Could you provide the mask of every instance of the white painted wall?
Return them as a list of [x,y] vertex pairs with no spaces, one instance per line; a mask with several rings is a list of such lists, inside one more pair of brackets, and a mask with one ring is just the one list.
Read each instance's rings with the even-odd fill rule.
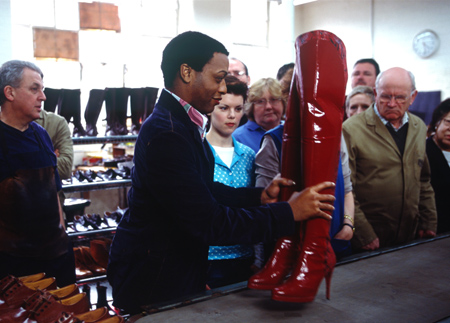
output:
[[[299,35],[307,31],[318,29],[323,29],[333,32],[344,41],[347,51],[347,62],[350,72],[355,61],[361,58],[372,57],[376,59],[382,70],[392,67],[398,66],[411,70],[416,76],[416,84],[419,91],[429,91],[442,90],[441,99],[450,98],[450,19],[450,0],[320,0],[318,1],[295,7],[295,34]],[[432,29],[439,35],[441,44],[437,53],[426,59],[419,58],[412,50],[412,41],[415,35],[425,29]],[[347,90],[351,90],[349,84]]]
[[[321,0],[293,7],[292,0],[275,1],[257,0],[117,0],[122,28],[121,33],[102,31],[79,31],[80,62],[37,61],[45,73],[45,86],[57,88],[82,88],[82,110],[85,105],[89,89],[122,86],[134,87],[147,86],[162,87],[163,83],[160,65],[162,51],[168,41],[178,33],[188,30],[197,30],[208,34],[224,43],[232,55],[247,63],[253,82],[263,77],[275,77],[278,68],[284,64],[295,60],[294,43],[296,36],[313,29],[325,29],[333,32],[343,40],[347,49],[347,62],[350,70],[357,59],[364,57],[374,57],[383,69],[394,66],[401,66],[411,70],[416,76],[418,89],[422,91],[441,90],[443,99],[450,96],[450,84],[448,77],[450,70],[449,48],[450,30],[450,0]],[[0,0],[0,30],[1,62],[12,58],[33,60],[32,27],[53,27],[69,30],[79,30],[78,0]],[[412,38],[420,31],[428,28],[435,30],[441,38],[441,49],[430,58],[421,59],[412,52]]]

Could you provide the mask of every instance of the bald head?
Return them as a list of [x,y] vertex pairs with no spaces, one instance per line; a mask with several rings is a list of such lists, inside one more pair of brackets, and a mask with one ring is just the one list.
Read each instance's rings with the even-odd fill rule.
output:
[[398,67],[394,67],[384,71],[380,73],[376,80],[376,84],[375,85],[377,89],[385,82],[389,82],[398,86],[404,86],[409,87],[412,92],[416,90],[415,82],[415,78],[413,74],[409,71],[405,69]]
[[414,75],[410,72],[402,68],[394,67],[383,72],[379,75],[376,81],[376,87],[375,91],[376,97],[376,105],[379,112],[382,117],[390,122],[395,128],[399,128],[402,124],[402,120],[404,115],[414,100],[417,94],[415,87]]

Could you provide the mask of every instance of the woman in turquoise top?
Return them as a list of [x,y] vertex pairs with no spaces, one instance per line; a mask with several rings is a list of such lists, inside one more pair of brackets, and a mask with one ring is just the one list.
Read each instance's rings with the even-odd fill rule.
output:
[[[211,126],[206,138],[210,145],[215,159],[214,180],[235,188],[254,186],[254,169],[255,153],[251,148],[238,142],[232,136],[232,132],[237,128],[244,113],[244,105],[247,95],[247,85],[230,75],[226,77],[227,92],[211,114],[210,119]],[[207,283],[210,288],[214,288],[247,280],[253,272],[251,269],[254,259],[253,245],[235,245],[233,246],[210,246],[208,258],[209,266]]]

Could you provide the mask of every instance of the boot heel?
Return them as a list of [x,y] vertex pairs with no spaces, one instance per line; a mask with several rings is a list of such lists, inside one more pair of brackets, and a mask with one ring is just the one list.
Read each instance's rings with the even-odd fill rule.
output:
[[329,301],[330,299],[330,289],[331,281],[333,270],[333,268],[327,272],[325,276],[326,286],[326,297]]

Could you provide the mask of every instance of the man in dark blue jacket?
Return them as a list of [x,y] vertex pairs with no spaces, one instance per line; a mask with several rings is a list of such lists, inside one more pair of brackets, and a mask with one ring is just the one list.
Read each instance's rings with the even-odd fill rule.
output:
[[294,233],[294,222],[318,216],[330,219],[329,215],[323,211],[332,211],[333,196],[317,193],[335,184],[328,182],[294,193],[289,202],[277,202],[278,193],[281,185],[294,185],[291,180],[277,178],[266,188],[245,188],[235,189],[213,181],[214,157],[205,139],[206,114],[211,112],[227,91],[224,79],[228,72],[228,52],[222,44],[209,36],[196,32],[186,32],[174,38],[164,50],[161,67],[163,72],[165,85],[152,115],[144,122],[136,142],[132,175],[132,187],[128,195],[129,208],[118,227],[111,249],[108,277],[113,289],[114,305],[130,313],[137,313],[143,305],[179,299],[206,290],[207,253],[209,245],[247,244],[270,240]]

